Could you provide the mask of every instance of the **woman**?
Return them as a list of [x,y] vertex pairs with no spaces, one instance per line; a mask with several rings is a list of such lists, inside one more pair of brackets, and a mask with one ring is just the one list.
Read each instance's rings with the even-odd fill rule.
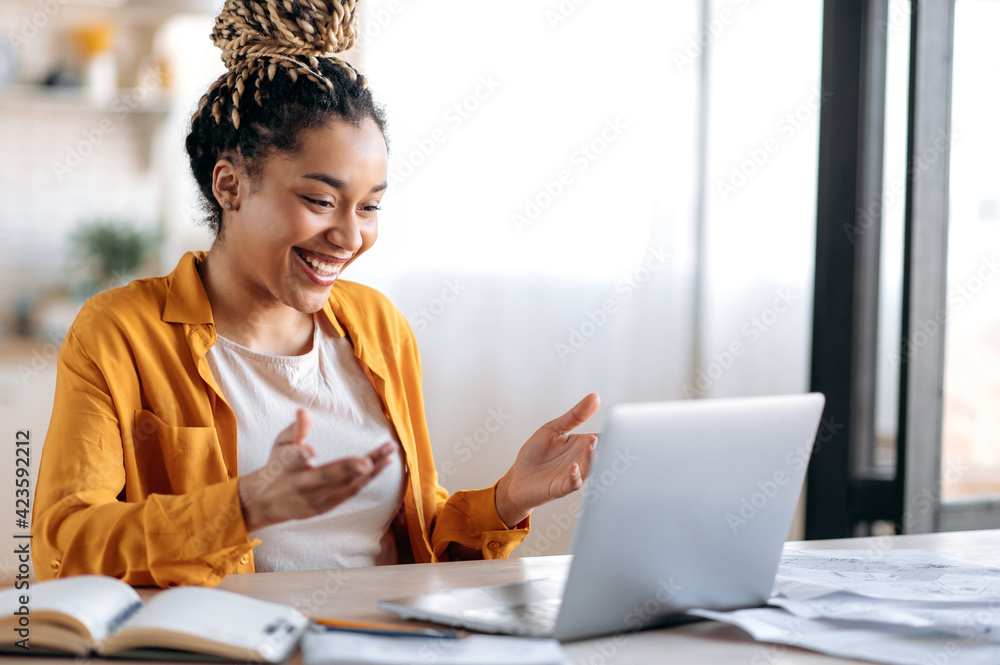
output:
[[383,113],[373,102],[363,77],[346,63],[323,54],[350,49],[356,34],[354,0],[228,0],[212,34],[230,71],[211,86],[193,119],[186,147],[217,238],[209,252],[188,252],[168,276],[140,280],[87,301],[60,352],[55,406],[42,457],[34,509],[35,567],[38,578],[90,573],[113,575],[135,585],[215,584],[230,573],[507,556],[527,534],[531,509],[582,487],[597,436],[569,433],[597,411],[595,393],[537,431],[522,447],[514,464],[492,488],[451,494],[438,485],[423,412],[419,361],[410,326],[381,293],[338,279],[342,271],[375,243],[379,204],[386,190],[387,160]]

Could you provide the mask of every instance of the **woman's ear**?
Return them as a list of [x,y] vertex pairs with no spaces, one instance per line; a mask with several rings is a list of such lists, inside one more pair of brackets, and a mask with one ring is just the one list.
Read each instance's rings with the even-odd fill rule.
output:
[[223,158],[216,163],[213,172],[212,192],[219,204],[225,211],[238,210],[242,190],[241,173],[229,159]]

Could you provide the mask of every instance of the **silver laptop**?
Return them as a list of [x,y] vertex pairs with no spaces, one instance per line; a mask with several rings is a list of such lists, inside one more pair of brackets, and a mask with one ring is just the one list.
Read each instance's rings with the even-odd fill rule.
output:
[[634,630],[684,620],[686,610],[697,608],[725,610],[762,605],[769,599],[782,548],[790,529],[825,402],[822,394],[616,405],[609,410],[582,497],[582,507],[571,543],[572,562],[566,579],[532,580],[504,585],[440,591],[379,602],[380,609],[406,617],[488,632],[555,638],[566,641]]

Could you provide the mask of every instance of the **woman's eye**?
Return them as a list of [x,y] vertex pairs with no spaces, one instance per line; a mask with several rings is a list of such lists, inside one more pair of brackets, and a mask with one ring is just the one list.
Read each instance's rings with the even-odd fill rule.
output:
[[332,208],[333,204],[331,201],[314,199],[307,197],[303,196],[302,198],[308,202],[321,208]]
[[373,204],[371,205],[363,206],[362,209],[366,212],[372,213],[377,212],[381,210],[381,206],[377,204]]

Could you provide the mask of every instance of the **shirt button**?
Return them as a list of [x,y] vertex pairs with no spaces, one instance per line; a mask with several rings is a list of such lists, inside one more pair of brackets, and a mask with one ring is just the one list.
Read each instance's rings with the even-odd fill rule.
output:
[[494,550],[500,549],[501,545],[501,543],[497,541],[492,541],[488,543],[488,548]]
[[51,564],[51,568],[53,573],[57,573],[59,571],[61,564],[59,560],[52,560]]
[[249,563],[250,557],[248,553],[245,553],[241,558],[240,560],[241,564],[245,565]]

